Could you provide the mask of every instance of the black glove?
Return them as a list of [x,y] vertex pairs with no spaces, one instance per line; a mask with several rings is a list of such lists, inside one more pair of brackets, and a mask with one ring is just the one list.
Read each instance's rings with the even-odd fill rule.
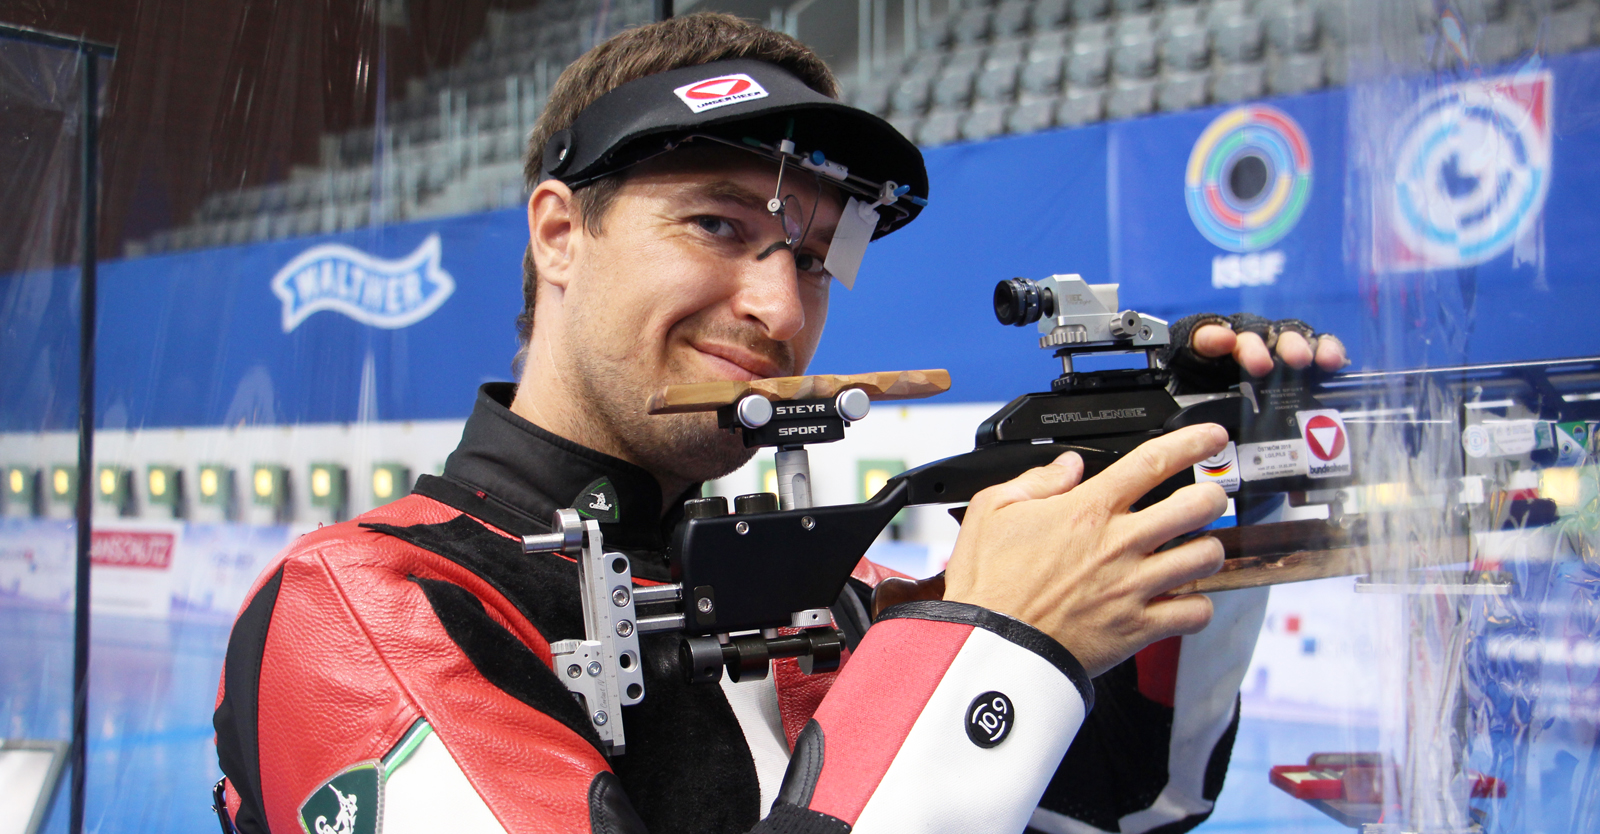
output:
[[[1231,355],[1213,358],[1201,356],[1192,347],[1193,332],[1205,325],[1217,324],[1229,327],[1237,334],[1254,333],[1262,339],[1274,361],[1274,371],[1283,370],[1286,366],[1275,350],[1279,335],[1285,332],[1295,332],[1303,335],[1314,354],[1318,346],[1318,334],[1306,323],[1297,319],[1270,320],[1251,313],[1239,313],[1232,316],[1204,313],[1184,317],[1170,327],[1170,343],[1159,352],[1158,358],[1162,365],[1173,373],[1169,389],[1175,394],[1220,393],[1249,378]],[[1326,375],[1317,366],[1314,361],[1299,373],[1312,381]]]

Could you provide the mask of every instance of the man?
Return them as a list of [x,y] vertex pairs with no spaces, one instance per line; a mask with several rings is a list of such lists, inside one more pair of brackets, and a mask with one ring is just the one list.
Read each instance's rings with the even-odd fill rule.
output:
[[[802,374],[821,337],[833,277],[852,281],[862,244],[913,220],[928,189],[919,152],[881,120],[832,101],[837,86],[825,66],[800,43],[726,16],[695,15],[622,33],[564,71],[529,145],[530,226],[519,385],[486,385],[442,478],[423,477],[411,497],[299,539],[260,579],[231,636],[216,718],[228,824],[243,832],[502,831],[704,832],[999,831],[1185,830],[1206,817],[1226,766],[1238,685],[1261,615],[1262,595],[1164,597],[1162,592],[1217,570],[1221,546],[1206,537],[1154,554],[1157,547],[1220,516],[1226,497],[1216,486],[1191,486],[1136,514],[1127,508],[1156,484],[1220,450],[1227,437],[1217,426],[1194,427],[1151,442],[1081,485],[1082,461],[1072,454],[976,496],[949,564],[945,600],[895,607],[868,628],[861,602],[884,571],[864,561],[833,613],[853,652],[839,674],[802,676],[792,661],[776,663],[772,680],[685,684],[669,637],[642,638],[648,697],[623,711],[628,753],[608,758],[587,717],[551,669],[550,642],[583,636],[573,562],[553,554],[524,555],[517,537],[545,531],[553,512],[599,490],[616,510],[601,519],[607,547],[629,554],[637,579],[666,580],[665,539],[700,484],[744,464],[750,452],[706,415],[646,416],[645,398],[664,384]],[[1273,353],[1293,365],[1342,366],[1338,344],[1260,320],[1186,319],[1173,365],[1221,377],[1271,369]],[[970,726],[1006,729],[1000,737],[976,736]]]

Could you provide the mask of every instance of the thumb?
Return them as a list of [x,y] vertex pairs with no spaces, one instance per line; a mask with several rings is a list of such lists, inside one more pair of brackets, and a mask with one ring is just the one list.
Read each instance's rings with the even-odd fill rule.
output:
[[1076,487],[1082,478],[1084,470],[1083,458],[1075,452],[1066,452],[1048,465],[1032,469],[1007,482],[995,486],[985,491],[990,493],[990,508],[995,509],[1028,500],[1047,498],[1064,493]]

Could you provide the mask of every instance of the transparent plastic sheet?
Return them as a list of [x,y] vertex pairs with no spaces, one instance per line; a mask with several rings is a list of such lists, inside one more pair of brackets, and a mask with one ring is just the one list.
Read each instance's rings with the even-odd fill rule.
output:
[[[0,397],[0,461],[5,460],[4,514],[0,519],[0,737],[9,746],[42,742],[56,745],[64,762],[73,731],[75,547],[74,507],[78,416],[80,273],[76,266],[79,242],[85,58],[75,50],[20,39],[0,34],[0,203],[5,206],[0,224],[0,360],[14,368]],[[67,830],[71,775],[64,767],[47,818],[51,830]],[[47,432],[61,438],[62,455],[45,457],[33,438]],[[7,808],[27,821],[32,808]]]
[[[1599,562],[1594,560],[1595,462],[1591,423],[1546,424],[1551,435],[1523,446],[1496,433],[1552,419],[1551,391],[1533,391],[1534,381],[1495,393],[1443,377],[1425,386],[1388,385],[1368,404],[1374,413],[1403,416],[1363,424],[1365,456],[1356,463],[1370,483],[1384,483],[1390,501],[1376,506],[1372,573],[1364,581],[1377,640],[1379,753],[1392,765],[1384,786],[1393,831],[1593,831],[1600,822],[1600,701]],[[1349,188],[1346,240],[1373,318],[1363,337],[1369,368],[1398,369],[1465,364],[1479,339],[1516,332],[1522,311],[1585,288],[1584,279],[1547,260],[1547,252],[1570,251],[1581,231],[1541,210],[1552,182],[1571,175],[1551,162],[1582,169],[1579,154],[1559,155],[1562,138],[1577,135],[1600,111],[1583,72],[1560,77],[1569,90],[1555,91],[1546,48],[1571,36],[1573,4],[1401,3],[1350,2]],[[1505,65],[1479,59],[1510,26],[1526,34],[1529,49]],[[1593,340],[1574,340],[1568,355],[1593,353]],[[1474,190],[1483,181],[1500,189]]]

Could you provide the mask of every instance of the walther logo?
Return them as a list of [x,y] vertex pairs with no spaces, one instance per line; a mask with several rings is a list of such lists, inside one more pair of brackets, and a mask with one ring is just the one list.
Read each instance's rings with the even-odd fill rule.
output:
[[1046,413],[1039,416],[1042,424],[1056,424],[1136,418],[1146,417],[1146,408],[1140,408],[1114,409],[1085,412],[1074,412]]
[[441,268],[441,243],[438,234],[431,235],[410,255],[398,260],[383,260],[343,244],[323,244],[306,250],[283,267],[271,280],[272,291],[283,301],[282,324],[285,334],[292,331],[311,314],[325,310],[337,312],[369,326],[387,329],[403,328],[426,318],[447,300],[456,288],[452,277]]

